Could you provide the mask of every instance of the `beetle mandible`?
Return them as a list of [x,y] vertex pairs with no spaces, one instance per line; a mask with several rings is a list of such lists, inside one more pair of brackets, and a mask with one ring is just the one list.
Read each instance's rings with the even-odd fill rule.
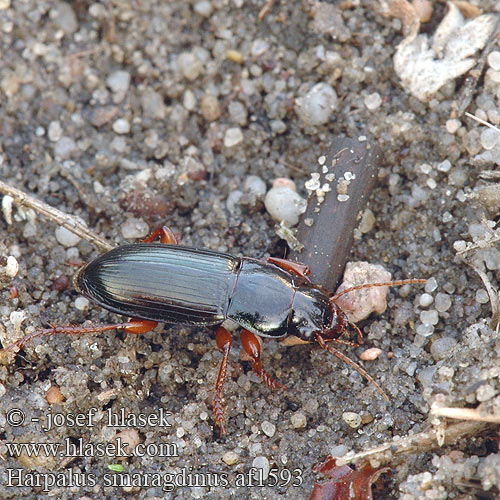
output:
[[[265,371],[261,363],[262,345],[261,337],[280,339],[292,335],[305,342],[316,342],[323,348],[349,364],[371,383],[388,400],[387,395],[368,373],[352,360],[326,342],[331,341],[356,347],[363,342],[362,333],[356,325],[350,322],[336,302],[339,297],[355,290],[377,286],[396,286],[413,283],[426,283],[422,278],[355,286],[330,297],[307,277],[310,272],[306,265],[270,256],[264,261],[244,257],[240,258],[211,250],[180,246],[170,229],[162,226],[141,243],[123,245],[106,252],[81,268],[75,276],[74,283],[78,291],[106,309],[132,318],[128,322],[104,325],[78,326],[72,325],[56,326],[31,333],[6,348],[5,352],[38,336],[53,334],[79,334],[103,332],[118,328],[130,333],[145,333],[153,329],[160,322],[194,325],[217,325],[216,342],[223,355],[216,382],[213,404],[215,419],[220,428],[221,434],[225,434],[225,412],[222,400],[232,336],[222,324],[228,318],[243,327],[240,334],[243,350],[251,361],[253,371],[272,389],[285,388]],[[348,325],[356,331],[358,343],[346,340]]]

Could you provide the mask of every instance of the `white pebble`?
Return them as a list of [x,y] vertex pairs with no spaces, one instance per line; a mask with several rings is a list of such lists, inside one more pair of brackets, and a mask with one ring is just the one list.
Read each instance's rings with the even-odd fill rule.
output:
[[440,312],[445,312],[451,308],[452,302],[451,298],[448,294],[440,292],[436,295],[435,302],[435,306],[437,311]]
[[276,429],[275,425],[268,421],[264,421],[261,423],[261,427],[264,433],[265,434],[269,437],[273,437],[275,433]]
[[60,225],[55,231],[55,235],[57,242],[66,247],[72,247],[78,244],[81,238],[75,234],[64,227]]
[[292,415],[291,420],[292,425],[294,429],[302,428],[306,427],[307,421],[306,417],[304,413],[300,411],[298,411]]
[[279,222],[283,222],[288,227],[292,227],[298,223],[301,214],[304,213],[307,207],[307,202],[298,193],[287,187],[283,186],[281,187],[272,187],[267,193],[264,202],[267,211],[273,218]]
[[450,161],[446,159],[447,160],[445,160],[437,165],[437,170],[441,172],[447,173],[451,169],[452,165]]
[[424,324],[419,324],[416,328],[416,332],[418,336],[427,337],[431,336],[434,332],[434,326],[430,324],[422,323]]
[[129,88],[130,83],[131,79],[131,75],[126,71],[121,70],[113,72],[111,75],[109,75],[106,81],[107,85],[113,93],[125,93]]
[[11,255],[7,257],[7,263],[5,268],[5,272],[9,277],[13,278],[18,274],[19,270],[19,264],[17,260],[14,256]]
[[208,17],[211,15],[212,11],[212,7],[211,3],[207,0],[199,0],[194,6],[194,11],[200,15],[204,17]]
[[433,277],[432,277],[427,280],[427,281],[424,288],[427,293],[431,293],[435,291],[437,289],[438,285],[436,279]]
[[431,305],[434,299],[433,299],[432,295],[431,295],[427,293],[423,293],[420,297],[419,301],[419,305],[422,307],[427,307]]
[[297,99],[297,104],[296,109],[299,116],[304,122],[307,125],[315,126],[324,124],[328,122],[337,105],[338,99],[335,90],[329,85],[325,83],[318,83],[304,96]]
[[253,175],[249,175],[246,179],[244,183],[244,191],[251,193],[257,197],[263,197],[266,192],[266,183],[258,176]]
[[192,81],[196,79],[200,75],[203,65],[199,58],[194,54],[190,52],[184,52],[178,55],[177,64],[183,76],[188,80]]
[[480,138],[481,143],[482,147],[486,150],[490,150],[494,148],[498,143],[500,139],[500,135],[498,131],[494,129],[487,127],[482,130]]
[[422,311],[420,314],[420,321],[425,324],[435,325],[437,324],[439,320],[439,316],[437,311],[435,310],[430,310],[428,311]]
[[235,127],[233,128],[229,128],[226,132],[224,138],[224,146],[228,148],[235,146],[243,141],[243,134],[240,128],[239,127]]
[[461,122],[457,119],[450,119],[446,121],[446,129],[450,134],[454,134],[460,127],[461,126]]
[[227,451],[222,457],[222,459],[226,465],[232,465],[237,464],[240,458],[238,454],[233,451]]
[[380,95],[376,92],[365,97],[364,102],[364,103],[368,110],[374,110],[378,108],[382,104],[382,100]]
[[257,476],[260,477],[264,480],[268,478],[270,470],[270,465],[269,461],[266,457],[262,456],[259,456],[254,459],[252,463],[252,467],[256,468],[261,470],[261,474]]
[[361,417],[358,413],[352,412],[344,412],[342,416],[345,422],[352,428],[359,428],[361,425],[362,421]]
[[49,140],[53,142],[57,142],[62,136],[63,131],[61,125],[59,121],[53,121],[49,123],[48,132],[48,136]]
[[466,242],[463,240],[457,240],[453,243],[453,247],[456,252],[460,252],[465,250],[467,246]]
[[149,232],[149,228],[147,224],[141,219],[137,218],[129,218],[122,224],[121,229],[122,234],[124,238],[128,240],[133,239],[145,238]]
[[75,307],[77,310],[84,311],[88,309],[89,305],[89,300],[85,297],[80,297],[82,296],[75,298]]
[[12,225],[12,205],[14,200],[11,196],[7,195],[5,195],[2,199],[2,209],[4,217],[8,225]]
[[117,120],[113,123],[113,127],[112,127],[115,133],[120,134],[126,134],[130,132],[130,125],[128,121],[126,119],[121,118]]
[[476,297],[475,298],[477,302],[481,304],[485,304],[489,302],[489,297],[487,292],[483,289],[479,289],[476,293]]
[[493,51],[491,52],[490,52],[487,58],[488,63],[490,67],[494,70],[499,71],[500,69],[500,51]]

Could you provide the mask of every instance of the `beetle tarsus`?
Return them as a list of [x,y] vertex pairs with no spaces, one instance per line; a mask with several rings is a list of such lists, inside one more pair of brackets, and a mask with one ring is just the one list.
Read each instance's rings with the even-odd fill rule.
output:
[[261,358],[262,348],[262,342],[259,336],[256,335],[245,329],[240,332],[240,337],[244,351],[250,358],[252,365],[252,370],[259,376],[266,386],[272,389],[279,389],[286,390],[286,386],[273,379],[265,370],[262,366]]

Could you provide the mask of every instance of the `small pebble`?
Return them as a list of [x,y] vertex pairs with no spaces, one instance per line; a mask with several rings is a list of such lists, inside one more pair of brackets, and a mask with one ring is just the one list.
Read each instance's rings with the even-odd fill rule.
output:
[[226,51],[226,57],[231,61],[238,63],[242,63],[243,61],[243,56],[241,52],[233,49],[230,49]]
[[201,113],[203,117],[206,120],[210,122],[217,120],[221,114],[221,110],[218,98],[215,96],[207,94],[202,97],[201,101],[200,106]]
[[72,247],[76,245],[80,242],[81,238],[75,234],[64,227],[60,226],[55,230],[55,235],[57,242],[66,247]]
[[129,72],[121,70],[113,72],[111,75],[109,75],[106,81],[107,86],[111,89],[112,92],[117,93],[124,93],[128,91],[131,79],[131,76]]
[[12,225],[12,207],[14,199],[10,196],[9,195],[5,195],[2,199],[2,211],[5,219],[8,225]]
[[460,127],[461,126],[461,122],[457,119],[450,119],[446,121],[446,129],[450,134],[454,134]]
[[425,292],[430,293],[434,292],[437,289],[438,285],[436,280],[433,276],[426,281],[424,289],[425,289]]
[[497,391],[489,384],[484,384],[480,386],[479,386],[476,391],[476,397],[479,402],[482,402],[487,401],[491,399],[497,395]]
[[487,60],[489,65],[493,70],[500,71],[500,51],[493,51],[488,54]]
[[14,256],[10,255],[7,258],[7,262],[5,268],[5,273],[8,277],[13,278],[18,274],[19,270],[19,264],[17,260]]
[[378,108],[382,104],[382,100],[380,95],[376,92],[365,97],[364,102],[364,103],[368,110],[374,110]]
[[252,194],[257,197],[262,198],[266,195],[266,183],[258,176],[253,175],[249,175],[245,180],[244,185],[244,190]]
[[61,125],[59,121],[51,121],[48,127],[48,131],[47,135],[50,141],[55,142],[59,141],[61,139],[63,132]]
[[242,142],[244,138],[241,129],[237,127],[227,129],[224,138],[224,146],[227,148],[233,147],[237,145]]
[[76,148],[76,144],[72,138],[64,136],[60,140],[55,143],[54,152],[57,159],[62,160],[69,159],[72,155]]
[[198,14],[204,17],[209,17],[211,14],[213,10],[212,6],[210,1],[206,0],[200,0],[194,4],[194,11]]
[[439,292],[436,296],[435,301],[435,306],[437,311],[441,313],[449,310],[451,306],[452,302],[451,298],[448,294]]
[[149,233],[149,227],[142,219],[136,218],[129,218],[122,224],[121,229],[122,235],[126,240],[145,238]]
[[234,190],[229,193],[229,194],[226,201],[226,207],[230,213],[233,213],[237,205],[238,205],[243,194],[240,190]]
[[254,459],[252,463],[252,467],[256,468],[261,470],[261,474],[258,475],[258,477],[262,477],[263,480],[266,480],[268,478],[270,470],[270,465],[269,461],[266,457],[262,456],[259,456]]
[[444,359],[452,354],[453,350],[457,344],[456,338],[445,336],[434,341],[431,346],[430,349],[431,354],[436,361]]
[[233,451],[227,451],[223,456],[222,458],[223,462],[230,466],[234,465],[238,462],[240,458],[238,454]]
[[419,305],[422,307],[426,307],[430,306],[433,302],[434,300],[433,296],[427,293],[425,293],[421,295],[419,299]]
[[298,429],[306,427],[307,423],[306,415],[301,411],[299,411],[294,413],[291,417],[291,423],[293,427],[293,428]]
[[200,75],[202,68],[203,64],[197,56],[191,52],[184,52],[178,55],[177,64],[183,76],[188,80],[192,81],[196,79]]
[[118,119],[114,122],[112,127],[115,133],[120,134],[126,134],[130,132],[130,125],[128,121],[128,120],[121,118],[119,119]]
[[261,427],[265,435],[267,435],[269,437],[273,437],[275,433],[276,429],[276,426],[273,424],[267,421],[263,421],[261,424]]
[[266,194],[264,202],[266,209],[273,218],[279,222],[283,222],[288,227],[294,227],[299,221],[300,215],[305,212],[308,202],[297,193],[291,189],[283,186],[284,187],[273,187]]
[[361,233],[366,234],[370,232],[373,228],[376,222],[376,219],[372,211],[368,208],[363,212],[359,226],[359,229]]
[[355,429],[360,427],[362,423],[361,415],[357,413],[353,412],[345,412],[341,415],[344,420],[350,427]]
[[297,99],[296,106],[297,113],[306,125],[314,126],[324,124],[328,122],[333,112],[336,108],[338,100],[335,90],[329,85],[325,83],[318,83],[304,96]]
[[416,332],[418,336],[419,335],[423,337],[427,337],[431,336],[434,332],[434,327],[432,324],[424,323],[423,324],[419,324],[416,328]]
[[80,311],[84,311],[88,309],[89,307],[89,300],[85,297],[77,297],[75,300],[74,304],[76,309]]
[[437,311],[433,309],[426,311],[422,311],[420,314],[420,321],[425,324],[435,325],[437,324],[439,320],[439,316]]
[[437,165],[437,170],[441,172],[445,173],[449,172],[452,166],[451,162],[447,159]]
[[480,290],[477,290],[475,298],[477,302],[481,304],[485,304],[489,302],[489,296],[486,290],[482,289],[478,289]]
[[371,361],[375,360],[379,357],[382,352],[382,350],[378,348],[372,347],[374,348],[369,348],[362,352],[360,356],[360,359],[366,361]]
[[349,450],[347,446],[343,445],[336,445],[329,449],[330,455],[334,458],[339,458],[345,455],[348,451]]
[[287,187],[293,191],[297,191],[296,185],[294,181],[288,178],[281,177],[277,177],[273,182],[273,187]]
[[480,138],[481,143],[482,147],[486,150],[490,150],[494,148],[498,143],[500,139],[500,134],[497,130],[487,127],[482,130]]
[[6,388],[4,384],[0,383],[0,398],[4,396],[6,393]]
[[247,124],[247,111],[245,107],[241,102],[237,101],[232,101],[228,107],[228,111],[231,118],[233,122],[237,123],[238,125],[243,126]]
[[136,447],[141,441],[140,435],[136,429],[132,428],[129,428],[117,433],[114,438],[116,442],[119,438],[121,441],[124,449],[127,454],[131,455]]
[[51,386],[47,392],[45,397],[46,397],[47,402],[50,404],[58,404],[63,403],[65,399],[59,387],[57,386]]

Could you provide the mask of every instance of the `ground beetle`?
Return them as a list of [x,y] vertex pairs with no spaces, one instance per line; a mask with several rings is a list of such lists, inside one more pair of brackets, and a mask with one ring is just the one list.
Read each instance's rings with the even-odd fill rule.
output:
[[[98,257],[79,270],[74,281],[79,292],[110,311],[132,317],[128,322],[118,324],[87,326],[56,326],[29,334],[4,350],[9,350],[35,337],[50,334],[80,334],[101,332],[119,328],[131,333],[144,333],[151,330],[160,322],[194,325],[219,325],[215,341],[224,354],[216,381],[213,405],[216,423],[220,426],[221,434],[225,433],[225,415],[222,399],[232,336],[222,323],[229,319],[244,327],[240,334],[244,353],[251,362],[253,370],[269,388],[286,388],[271,378],[263,368],[261,363],[262,343],[259,337],[278,338],[293,336],[305,342],[317,342],[320,346],[352,366],[376,387],[387,401],[387,395],[367,372],[349,358],[326,343],[330,341],[355,346],[362,342],[363,336],[358,327],[349,321],[336,302],[340,296],[358,289],[379,286],[396,286],[411,283],[424,283],[425,280],[415,279],[356,286],[330,297],[307,277],[309,270],[305,265],[287,260],[270,257],[263,261],[247,258],[240,258],[211,250],[180,246],[172,232],[164,226],[141,243],[119,246]],[[357,334],[357,344],[346,338],[348,324]],[[154,243],[158,237],[161,243]]]

